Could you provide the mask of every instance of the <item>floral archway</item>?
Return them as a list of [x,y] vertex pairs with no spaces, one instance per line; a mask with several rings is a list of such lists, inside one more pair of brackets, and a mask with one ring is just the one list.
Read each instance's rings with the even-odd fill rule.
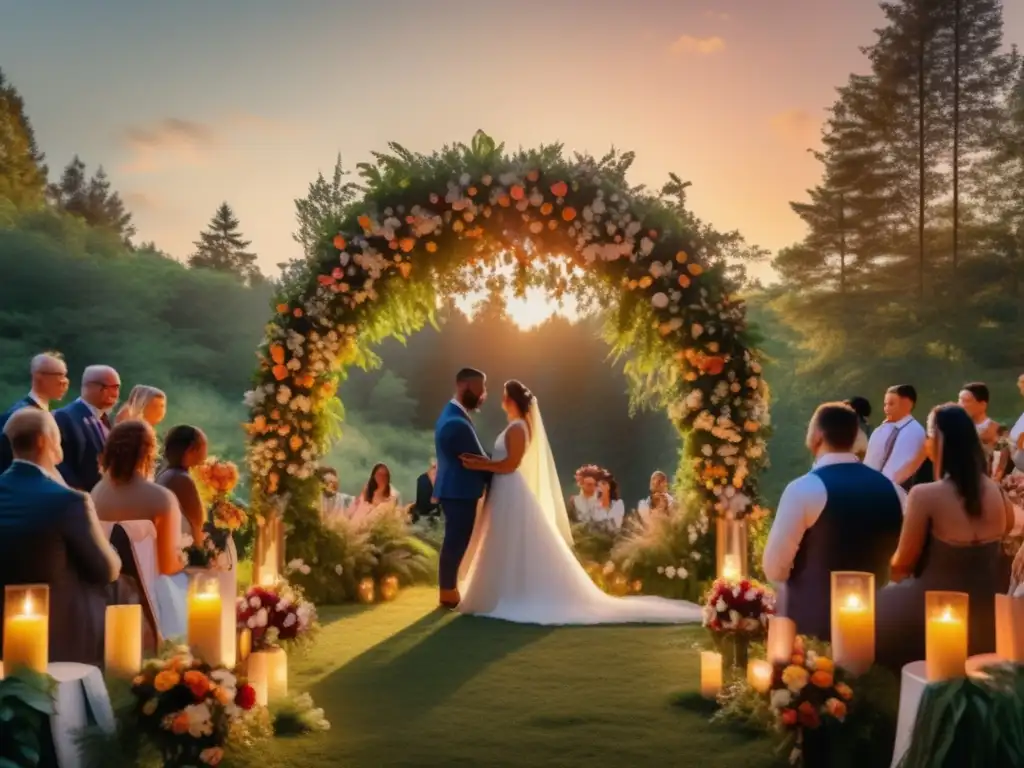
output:
[[[633,155],[612,153],[599,160],[583,155],[566,156],[559,144],[509,153],[480,131],[469,145],[457,144],[430,155],[414,154],[392,143],[390,152],[361,167],[365,194],[324,236],[318,256],[286,277],[275,300],[275,310],[266,328],[253,389],[248,394],[248,463],[252,476],[254,507],[264,519],[284,519],[289,557],[315,562],[327,555],[318,512],[320,485],[315,471],[344,417],[336,389],[348,365],[366,363],[373,345],[389,335],[409,335],[431,319],[439,294],[465,290],[465,273],[482,275],[500,259],[514,265],[517,286],[544,285],[556,297],[569,291],[612,308],[609,339],[613,349],[628,356],[627,368],[636,398],[663,406],[683,438],[676,484],[686,516],[678,527],[705,577],[714,559],[714,520],[742,520],[758,510],[757,474],[766,461],[767,391],[748,333],[744,306],[720,263],[710,263],[699,229],[678,202],[629,185],[624,177]],[[564,260],[580,269],[565,270]]]

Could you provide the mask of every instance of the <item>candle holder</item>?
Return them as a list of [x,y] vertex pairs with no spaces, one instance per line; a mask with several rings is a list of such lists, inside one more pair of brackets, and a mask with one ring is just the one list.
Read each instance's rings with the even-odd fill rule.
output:
[[788,664],[792,661],[793,650],[796,634],[796,623],[791,619],[780,616],[770,616],[768,622],[768,635],[766,649],[769,663],[776,664]]
[[375,600],[375,585],[373,579],[369,577],[365,577],[359,581],[357,588],[357,597],[359,601],[364,604],[372,604]]
[[390,574],[385,576],[381,579],[379,593],[383,601],[391,601],[395,599],[399,592],[399,582],[397,576]]
[[702,651],[700,655],[701,662],[700,673],[700,687],[701,695],[707,699],[715,699],[721,691],[722,686],[723,666],[722,654],[711,651]]
[[875,659],[875,579],[872,573],[837,571],[831,573],[831,640],[834,664],[857,676],[863,674],[871,668]]
[[995,595],[996,646],[996,654],[1004,660],[1020,664],[1024,662],[1024,598],[1012,597],[1008,595]]
[[926,643],[926,672],[929,683],[966,676],[968,637],[969,595],[961,592],[929,591],[925,595]]
[[142,666],[142,605],[133,605],[111,605],[106,608],[104,642],[105,646],[104,663],[104,670],[108,675],[129,679],[138,674]]
[[205,572],[200,572],[193,575],[190,581],[188,599],[188,643],[194,656],[214,667],[220,666],[224,663],[223,654],[223,629],[224,613],[222,609],[222,597],[220,593],[220,579]]
[[6,585],[4,591],[4,621],[3,652],[4,673],[9,676],[16,668],[24,667],[45,675],[49,661],[49,586],[44,584],[28,584],[24,585]]
[[740,580],[748,577],[748,554],[749,550],[748,533],[748,523],[744,520],[732,520],[719,517],[716,521],[716,553],[717,573],[718,577],[730,580]]
[[748,665],[747,670],[747,680],[749,685],[759,693],[767,693],[772,684],[774,673],[774,669],[771,663],[765,660],[751,660]]

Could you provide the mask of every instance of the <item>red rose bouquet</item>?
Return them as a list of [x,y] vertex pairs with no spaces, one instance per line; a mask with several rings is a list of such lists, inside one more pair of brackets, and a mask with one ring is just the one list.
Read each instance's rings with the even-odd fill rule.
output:
[[312,602],[306,600],[300,588],[283,581],[273,586],[253,586],[237,602],[237,624],[239,629],[249,629],[252,637],[252,650],[265,650],[277,647],[282,644],[308,640],[318,628],[316,609]]
[[756,581],[748,579],[735,581],[719,578],[714,582],[704,598],[703,617],[703,625],[714,633],[729,633],[749,635],[759,635],[764,633],[767,627],[768,618],[775,613],[775,595],[770,589]]

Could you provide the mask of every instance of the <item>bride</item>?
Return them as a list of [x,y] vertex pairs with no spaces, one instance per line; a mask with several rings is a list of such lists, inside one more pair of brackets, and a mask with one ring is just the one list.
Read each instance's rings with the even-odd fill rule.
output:
[[574,556],[569,518],[562,497],[555,464],[534,395],[518,380],[506,382],[501,403],[510,424],[497,438],[493,459],[465,453],[459,458],[467,469],[493,473],[492,483],[476,525],[460,583],[460,612],[521,623],[548,625],[576,625],[630,623],[684,623],[701,621],[701,608],[692,603],[655,597],[613,597],[598,589]]

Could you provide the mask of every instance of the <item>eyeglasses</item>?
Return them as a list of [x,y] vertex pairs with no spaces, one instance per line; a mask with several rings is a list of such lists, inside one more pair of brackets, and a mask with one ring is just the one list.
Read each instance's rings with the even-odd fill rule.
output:
[[68,381],[68,377],[66,373],[62,372],[40,372],[39,375],[56,377],[61,381]]
[[112,390],[113,391],[119,391],[121,387],[120,383],[114,384],[106,384],[102,382],[96,381],[92,381],[90,382],[86,382],[86,385],[90,385],[98,387],[104,391]]

